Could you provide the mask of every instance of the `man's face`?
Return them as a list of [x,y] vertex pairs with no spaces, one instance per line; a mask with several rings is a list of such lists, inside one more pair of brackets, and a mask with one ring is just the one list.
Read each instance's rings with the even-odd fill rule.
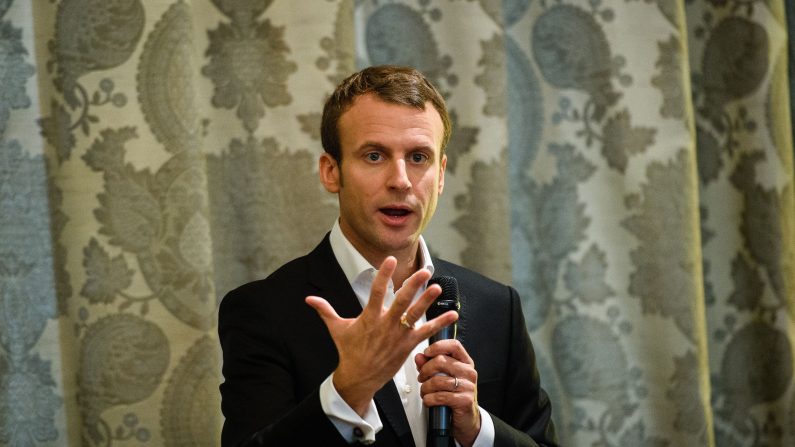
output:
[[443,125],[439,114],[431,104],[426,102],[425,110],[384,102],[372,93],[355,98],[353,105],[341,116],[338,124],[342,159],[340,164],[327,154],[321,155],[320,168],[321,180],[328,191],[339,194],[340,224],[343,233],[369,262],[379,262],[387,255],[411,257],[416,254],[418,239],[434,213],[439,195],[443,191],[446,156],[441,155],[441,143],[443,136]]

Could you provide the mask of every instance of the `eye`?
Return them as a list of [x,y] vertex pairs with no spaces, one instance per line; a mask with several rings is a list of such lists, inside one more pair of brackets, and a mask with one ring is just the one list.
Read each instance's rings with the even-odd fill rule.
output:
[[426,154],[419,152],[415,152],[410,155],[410,158],[413,163],[420,164],[425,162],[428,160],[428,156]]
[[368,161],[375,162],[379,161],[382,157],[380,153],[376,152],[370,152],[365,155],[365,156]]

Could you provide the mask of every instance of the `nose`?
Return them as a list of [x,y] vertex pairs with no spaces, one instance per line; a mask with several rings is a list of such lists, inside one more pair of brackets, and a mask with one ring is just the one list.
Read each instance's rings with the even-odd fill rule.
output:
[[394,163],[391,169],[387,184],[389,188],[403,191],[408,189],[412,186],[407,172],[405,159],[397,159]]

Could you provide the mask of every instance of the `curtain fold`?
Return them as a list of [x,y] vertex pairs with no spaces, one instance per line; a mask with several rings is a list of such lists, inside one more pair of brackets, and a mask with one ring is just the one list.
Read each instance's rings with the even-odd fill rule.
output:
[[444,193],[426,237],[433,253],[517,287],[563,446],[787,446],[795,443],[795,207],[789,31],[791,0],[748,1],[336,0],[306,3],[266,0],[74,0],[40,1],[0,0],[0,445],[218,445],[222,419],[217,388],[222,379],[215,326],[219,299],[234,286],[263,277],[288,260],[307,252],[321,239],[337,215],[336,198],[323,190],[317,177],[320,113],[326,94],[356,68],[385,63],[412,65],[426,74],[443,92],[453,120]]

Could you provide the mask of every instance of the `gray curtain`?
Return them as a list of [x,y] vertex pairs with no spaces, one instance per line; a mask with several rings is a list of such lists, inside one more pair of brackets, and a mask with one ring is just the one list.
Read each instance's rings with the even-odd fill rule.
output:
[[795,444],[795,385],[793,379],[795,328],[795,199],[785,0],[568,0],[336,0],[304,2],[261,0],[0,0],[0,446],[217,445],[222,418],[219,408],[220,359],[215,327],[218,301],[232,286],[265,276],[282,263],[313,248],[337,216],[336,200],[322,189],[317,178],[320,108],[335,84],[358,67],[387,63],[411,65],[425,72],[445,94],[454,122],[445,191],[427,236],[433,253],[511,284],[520,290],[544,385],[553,398],[555,422],[566,446],[790,446]]

